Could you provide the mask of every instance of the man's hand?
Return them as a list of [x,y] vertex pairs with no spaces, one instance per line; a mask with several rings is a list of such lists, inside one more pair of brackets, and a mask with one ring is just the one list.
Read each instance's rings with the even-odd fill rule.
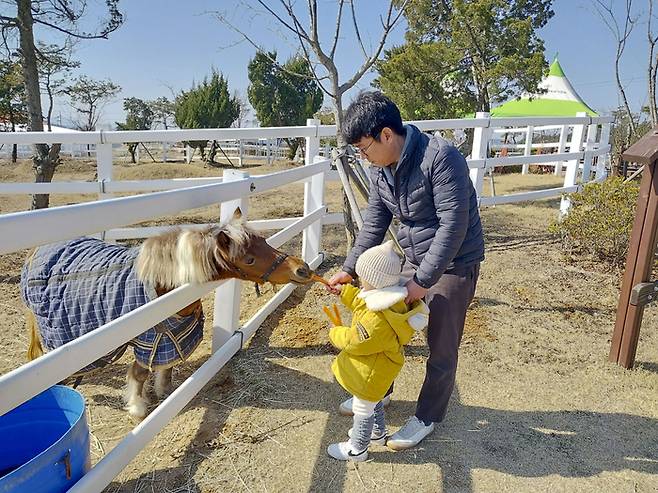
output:
[[340,294],[340,289],[341,285],[350,283],[354,280],[351,275],[344,271],[340,271],[334,275],[329,279],[327,289],[334,294]]
[[404,302],[409,305],[410,304],[417,300],[424,298],[428,290],[427,288],[424,288],[416,283],[413,279],[412,279],[407,282],[406,287],[408,291],[408,294]]

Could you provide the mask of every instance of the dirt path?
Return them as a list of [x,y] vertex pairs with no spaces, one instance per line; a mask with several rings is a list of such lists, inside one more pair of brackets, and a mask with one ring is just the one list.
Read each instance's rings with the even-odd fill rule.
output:
[[[488,247],[476,298],[470,311],[460,357],[457,385],[447,419],[418,449],[395,453],[383,447],[374,447],[369,461],[357,466],[334,461],[324,453],[328,444],[344,437],[352,421],[336,414],[336,406],[346,395],[332,379],[329,365],[334,355],[327,338],[328,325],[319,307],[334,300],[319,286],[300,288],[270,317],[249,344],[107,488],[109,492],[357,491],[534,492],[658,492],[658,309],[647,308],[637,355],[638,367],[629,372],[607,362],[618,291],[617,276],[566,265],[545,229],[557,210],[555,199],[530,205],[499,206],[482,211]],[[124,357],[119,363],[96,374],[80,387],[88,402],[94,460],[113,447],[134,425],[121,408],[121,389],[128,358]],[[0,374],[21,364],[26,345],[17,287],[21,254],[0,257],[0,304],[6,337],[1,340]],[[396,430],[413,411],[428,352],[420,335],[408,348],[406,364],[395,386],[394,401],[386,414],[390,428]],[[252,200],[249,217],[279,217],[302,209],[293,186],[282,196]],[[344,234],[337,226],[325,228],[326,275],[342,265]],[[497,177],[497,192],[552,185],[552,176]],[[208,336],[191,361],[174,372],[175,382],[181,382],[209,356],[210,344]],[[246,285],[242,320],[246,320],[262,303]],[[212,299],[204,300],[207,314],[212,314]],[[336,194],[327,194],[334,207]],[[201,210],[196,220],[211,212]]]

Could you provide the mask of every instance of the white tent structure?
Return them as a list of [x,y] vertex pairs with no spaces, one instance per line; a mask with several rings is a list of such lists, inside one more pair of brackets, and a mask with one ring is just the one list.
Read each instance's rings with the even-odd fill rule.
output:
[[585,103],[575,90],[566,76],[556,56],[550,67],[548,74],[539,85],[541,91],[535,94],[525,94],[520,98],[509,101],[491,110],[491,116],[496,117],[556,116],[574,116],[580,112],[585,112],[590,116],[599,116],[596,112]]

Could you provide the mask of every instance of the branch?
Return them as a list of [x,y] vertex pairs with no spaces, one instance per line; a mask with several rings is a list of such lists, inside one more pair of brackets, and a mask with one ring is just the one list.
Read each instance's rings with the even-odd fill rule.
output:
[[[257,0],[257,2],[283,25],[287,28],[292,32],[296,34],[301,34],[294,28],[279,15],[262,0]],[[305,31],[304,32],[302,28],[302,34],[304,38],[308,40],[308,36]],[[283,5],[287,10],[287,6],[283,0],[280,0]]]
[[344,0],[340,0],[338,12],[336,22],[336,26],[333,43],[329,55],[329,56],[333,61],[338,42],[341,23],[342,11],[344,3]]
[[100,34],[78,33],[62,28],[56,25],[43,20],[42,19],[34,18],[34,23],[42,24],[51,28],[55,30],[77,38],[82,39],[108,39],[109,34],[117,28],[115,28],[106,32],[98,33]]
[[368,58],[368,55],[365,48],[358,28],[358,24],[356,19],[354,7],[354,0],[351,0],[350,3],[352,17],[355,31],[357,38],[363,54],[366,59]]
[[0,15],[0,23],[1,21],[3,27],[17,27],[18,25],[18,19],[16,18],[4,16]]
[[389,4],[386,20],[383,24],[384,28],[378,47],[371,57],[367,59],[358,71],[346,82],[340,86],[340,92],[343,93],[355,85],[358,80],[366,73],[377,60],[382,51],[389,33],[395,26],[399,20],[410,0],[405,0],[400,7],[398,12],[392,20],[393,6],[394,0],[391,0]]
[[[315,80],[324,92],[331,97],[332,95],[323,85],[321,81],[328,79],[328,76],[319,77],[316,72],[311,63],[311,59],[307,55],[305,56],[314,75],[310,76],[292,71],[288,69],[281,64],[274,58],[270,56],[269,52],[253,40],[250,36],[233,24],[220,12],[215,12],[216,17],[229,28],[241,36],[246,41],[254,47],[258,52],[262,54],[272,63],[278,68],[288,74],[308,80]],[[304,50],[304,45],[302,42],[302,47]]]

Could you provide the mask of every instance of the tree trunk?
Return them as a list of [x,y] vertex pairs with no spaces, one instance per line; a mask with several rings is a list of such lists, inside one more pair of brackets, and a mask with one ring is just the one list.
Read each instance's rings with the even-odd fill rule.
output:
[[[17,144],[13,144],[12,147],[11,160],[12,164],[17,162]],[[16,128],[13,115],[10,107],[10,116],[12,132],[16,132]]]
[[[20,43],[21,63],[26,95],[26,101],[28,109],[28,130],[33,131],[43,132],[43,118],[40,95],[39,81],[33,31],[33,22],[30,0],[17,0],[17,14]],[[50,182],[54,173],[59,157],[60,144],[49,146],[45,144],[34,144],[33,167],[35,174],[35,182]],[[49,206],[49,195],[38,194],[32,196],[32,209],[45,208]]]
[[[210,165],[214,165],[215,163],[215,158],[217,151],[218,145],[216,140],[213,140],[208,151],[206,163]],[[203,156],[203,151],[204,149],[202,147],[202,158]]]
[[131,163],[135,164],[137,163],[136,159],[136,155],[137,145],[139,144],[129,144],[128,147],[129,152],[131,156]]
[[[346,255],[349,255],[350,250],[353,248],[357,236],[356,227],[353,221],[351,208],[345,190],[343,190],[343,214],[346,233]],[[348,145],[343,136],[342,131],[343,118],[342,97],[336,85],[334,90],[336,95],[334,99],[334,114],[336,122],[337,134],[337,146],[341,155],[344,155],[347,145]],[[346,159],[344,159],[345,166],[350,166]]]

